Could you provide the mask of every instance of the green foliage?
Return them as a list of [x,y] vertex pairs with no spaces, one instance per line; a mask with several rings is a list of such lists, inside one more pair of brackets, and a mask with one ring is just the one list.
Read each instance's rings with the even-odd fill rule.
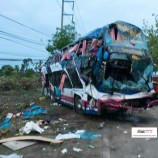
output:
[[30,78],[35,75],[35,71],[32,69],[27,69],[25,72],[24,76],[26,77],[30,77]]
[[29,69],[32,64],[33,66],[33,62],[31,58],[26,58],[28,59],[24,59],[22,64],[21,67],[21,72],[23,73],[28,69]]
[[10,65],[6,65],[2,66],[2,67],[0,71],[0,76],[4,75],[5,76],[12,76],[12,74],[14,70],[14,68]]
[[76,31],[75,28],[75,26],[73,25],[67,25],[63,27],[63,29],[58,28],[56,29],[56,33],[54,34],[53,35],[52,39],[48,41],[48,45],[46,49],[52,54],[57,52],[61,49],[67,45],[71,43],[79,36]]
[[32,59],[28,58],[29,59],[24,59],[21,68],[18,66],[17,65],[13,68],[12,66],[8,65],[2,66],[2,68],[0,70],[0,90],[10,90],[14,89],[21,90],[25,90],[34,89],[40,86],[40,76],[39,69],[41,62],[42,61],[36,62],[34,69]]
[[20,87],[24,90],[28,90],[33,88],[33,84],[31,79],[27,77],[23,77],[20,79],[19,86]]
[[42,63],[42,61],[40,59],[39,61],[34,63],[34,66],[35,72],[40,72],[41,67]]
[[14,79],[2,76],[1,78],[0,76],[0,90],[10,90],[15,88],[16,87],[15,80]]
[[152,16],[154,17],[155,23],[153,25],[149,25],[148,22],[147,23],[144,19],[144,23],[143,30],[144,32],[147,36],[147,42],[149,49],[149,50],[152,54],[153,60],[155,65],[158,65],[158,15],[153,14]]

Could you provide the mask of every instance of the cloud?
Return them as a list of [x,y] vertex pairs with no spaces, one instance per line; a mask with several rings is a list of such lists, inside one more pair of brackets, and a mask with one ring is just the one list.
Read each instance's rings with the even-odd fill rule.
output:
[[[98,27],[102,27],[102,26],[118,20],[122,20],[136,25],[141,28],[143,24],[143,19],[146,19],[151,25],[153,22],[152,13],[158,14],[157,13],[158,0],[152,0],[148,1],[144,0],[119,0],[115,1],[107,0],[75,0],[75,17],[76,27],[78,31],[82,35]],[[61,0],[0,0],[1,7],[0,8],[0,13],[5,15],[26,25],[34,28],[50,35],[55,33],[56,27],[60,27],[61,19],[61,5],[58,4],[57,1],[61,4]],[[42,39],[46,44],[49,38],[25,28],[18,25],[1,17],[0,18],[0,22],[1,24],[0,29],[19,35],[39,41]],[[0,51],[7,51],[15,53],[16,52],[24,54],[30,56],[46,56],[45,52],[36,51],[30,48],[25,47],[11,42],[0,39],[1,46]],[[65,13],[73,13],[71,8],[71,4],[65,4]],[[72,18],[64,16],[64,24],[69,24]],[[45,47],[41,47],[33,46],[39,49],[45,50]],[[84,31],[84,27],[86,28],[86,32]]]

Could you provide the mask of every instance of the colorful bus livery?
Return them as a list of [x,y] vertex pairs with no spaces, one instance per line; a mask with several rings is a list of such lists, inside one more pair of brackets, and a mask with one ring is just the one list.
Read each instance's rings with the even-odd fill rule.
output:
[[101,28],[96,29],[85,36],[80,38],[73,43],[63,48],[60,53],[53,54],[42,66],[42,83],[44,95],[60,102],[65,103],[71,106],[79,113],[89,113],[100,114],[103,110],[124,111],[128,109],[137,110],[144,108],[145,109],[158,104],[158,100],[154,100],[153,96],[155,92],[153,88],[152,78],[153,68],[152,58],[148,50],[144,34],[141,29],[131,24],[120,21],[107,25]]

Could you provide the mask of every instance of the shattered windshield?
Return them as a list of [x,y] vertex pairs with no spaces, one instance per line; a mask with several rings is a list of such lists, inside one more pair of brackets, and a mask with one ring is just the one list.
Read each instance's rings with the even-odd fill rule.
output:
[[[132,93],[136,92],[149,91],[153,89],[152,80],[153,67],[152,62],[150,55],[139,57],[135,55],[126,55],[126,58],[121,57],[123,58],[121,59],[111,58],[107,64],[107,67],[106,67],[104,79],[99,88],[99,90],[103,92],[108,91],[111,93],[116,92],[114,91],[125,93]],[[117,56],[115,53],[113,54],[110,55]]]

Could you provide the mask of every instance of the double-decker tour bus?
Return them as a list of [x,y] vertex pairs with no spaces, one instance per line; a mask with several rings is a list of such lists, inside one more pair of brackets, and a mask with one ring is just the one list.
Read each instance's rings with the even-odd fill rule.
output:
[[104,110],[121,111],[125,111],[129,109],[135,110],[144,109],[155,106],[158,102],[153,96],[155,92],[153,88],[152,78],[153,68],[153,64],[150,52],[148,51],[147,44],[143,31],[136,26],[122,21],[117,21],[115,22],[100,28],[98,28],[63,48],[60,52],[52,55],[42,66],[41,73],[42,71],[42,83],[44,95],[73,107],[77,113],[84,113],[101,114]]

